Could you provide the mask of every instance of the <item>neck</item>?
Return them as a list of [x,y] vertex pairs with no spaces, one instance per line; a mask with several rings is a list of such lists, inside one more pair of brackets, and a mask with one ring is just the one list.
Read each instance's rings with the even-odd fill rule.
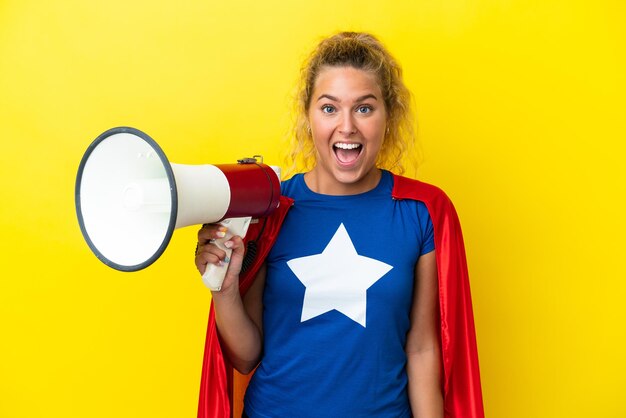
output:
[[316,167],[304,174],[304,179],[307,187],[316,193],[328,195],[354,195],[367,192],[375,188],[380,181],[382,174],[380,169],[373,167],[365,176],[353,181],[341,181],[331,176],[326,176]]

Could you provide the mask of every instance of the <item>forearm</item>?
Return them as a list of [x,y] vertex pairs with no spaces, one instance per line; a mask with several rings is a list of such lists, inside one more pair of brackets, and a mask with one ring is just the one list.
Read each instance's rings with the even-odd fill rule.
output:
[[233,366],[240,372],[244,374],[251,372],[258,363],[261,353],[262,342],[260,330],[250,317],[246,311],[238,290],[224,293],[218,292],[213,292],[213,300],[216,316],[216,323],[222,342],[222,347]]
[[411,352],[407,352],[407,366],[409,398],[413,415],[416,418],[443,418],[444,414],[442,388],[441,390],[440,356],[439,349],[435,348]]

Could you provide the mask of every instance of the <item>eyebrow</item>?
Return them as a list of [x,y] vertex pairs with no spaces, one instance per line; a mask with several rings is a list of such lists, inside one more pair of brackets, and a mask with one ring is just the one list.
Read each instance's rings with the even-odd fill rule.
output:
[[[372,99],[377,100],[377,97],[373,94],[366,94],[355,99],[354,101],[357,102],[363,101],[367,99]],[[332,101],[338,102],[342,102],[339,99],[331,95],[325,94],[323,94],[318,97],[317,101],[322,100],[320,99],[326,98]]]

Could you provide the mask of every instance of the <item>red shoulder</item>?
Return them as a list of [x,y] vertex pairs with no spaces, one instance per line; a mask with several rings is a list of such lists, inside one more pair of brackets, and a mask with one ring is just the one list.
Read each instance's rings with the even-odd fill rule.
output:
[[422,201],[427,204],[427,206],[446,203],[450,203],[450,200],[444,191],[438,187],[428,183],[402,176],[394,174],[394,185],[392,191],[392,198],[399,200],[409,199]]

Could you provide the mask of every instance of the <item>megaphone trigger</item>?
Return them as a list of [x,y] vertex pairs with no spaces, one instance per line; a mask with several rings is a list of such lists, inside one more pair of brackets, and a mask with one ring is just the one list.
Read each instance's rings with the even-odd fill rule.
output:
[[[226,253],[226,257],[230,259],[233,250],[227,247],[223,244],[234,236],[239,236],[243,238],[246,234],[252,217],[241,217],[239,218],[232,218],[221,221],[220,224],[228,228],[225,237],[213,240],[214,245],[221,249]],[[229,265],[228,264],[222,265],[209,264],[202,276],[203,283],[212,291],[220,291]]]

